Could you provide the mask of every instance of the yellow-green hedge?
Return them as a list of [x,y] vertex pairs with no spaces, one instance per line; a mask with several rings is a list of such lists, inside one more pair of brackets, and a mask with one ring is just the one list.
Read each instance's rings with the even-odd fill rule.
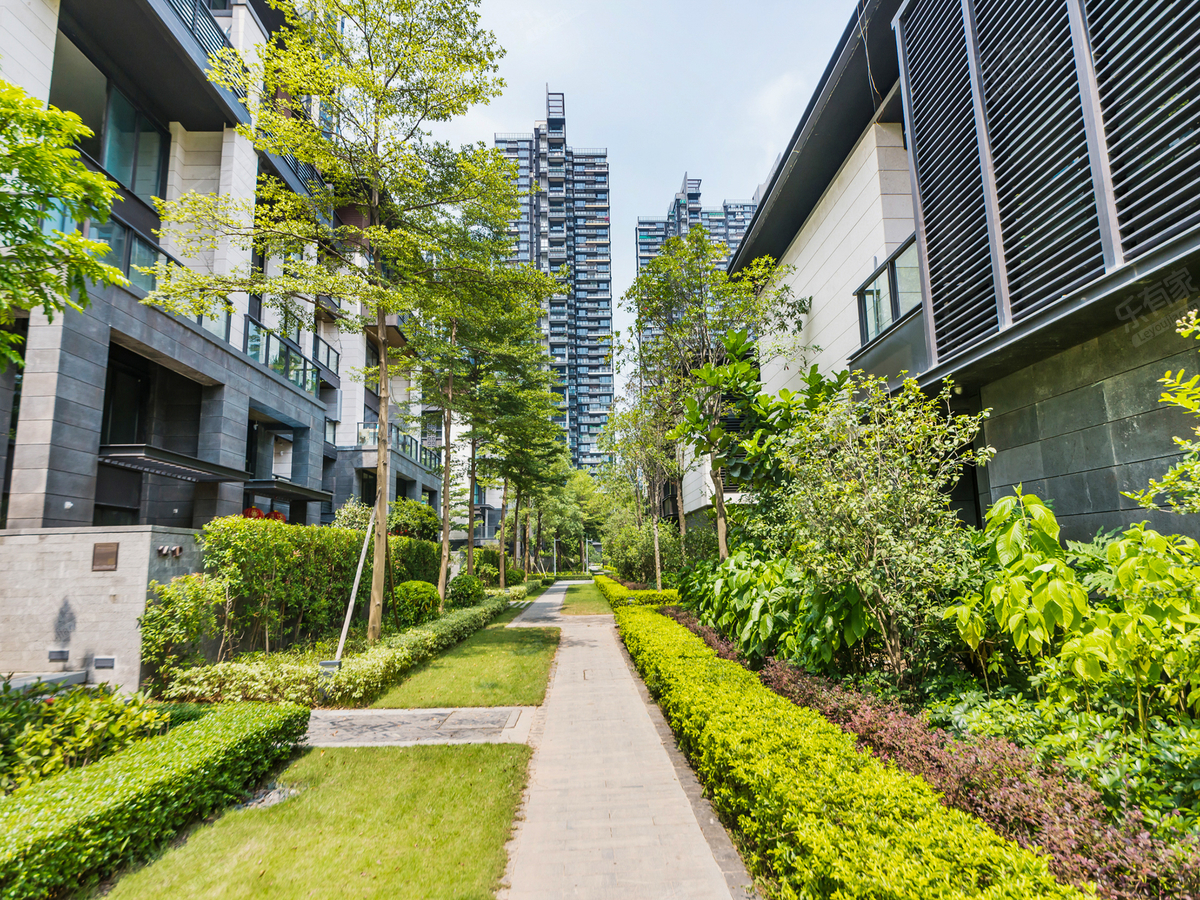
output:
[[242,797],[244,791],[285,759],[306,731],[310,711],[295,705],[229,704],[158,737],[143,740],[118,753],[83,768],[72,770],[0,799],[0,899],[25,900],[59,895],[87,878],[146,857],[188,823]]
[[596,575],[594,580],[597,587],[612,607],[625,606],[653,606],[678,603],[679,598],[677,590],[667,589],[662,591],[648,590],[632,591],[613,579],[602,575]]
[[743,835],[748,866],[770,884],[773,898],[905,900],[980,898],[991,900],[1077,900],[1084,895],[1053,880],[1044,858],[996,835],[977,818],[943,807],[927,783],[857,750],[851,737],[810,709],[800,708],[770,691],[738,663],[719,659],[705,643],[678,624],[650,609],[625,607],[616,609],[617,624],[631,655],[708,790],[717,811]]

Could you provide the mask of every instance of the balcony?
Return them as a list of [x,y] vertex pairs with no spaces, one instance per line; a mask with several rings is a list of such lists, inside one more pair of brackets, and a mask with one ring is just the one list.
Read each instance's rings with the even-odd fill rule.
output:
[[[429,472],[437,472],[441,466],[441,452],[422,447],[417,439],[406,433],[402,433],[397,425],[392,424],[389,429],[392,450],[416,463]],[[373,448],[378,446],[378,423],[358,423],[358,440],[357,445],[361,448]]]
[[339,375],[340,354],[322,339],[314,334],[314,345],[313,360],[335,375]]
[[319,373],[314,363],[307,359],[297,350],[284,342],[275,334],[247,314],[245,334],[245,352],[247,356],[270,369],[306,392],[318,395],[320,382]]

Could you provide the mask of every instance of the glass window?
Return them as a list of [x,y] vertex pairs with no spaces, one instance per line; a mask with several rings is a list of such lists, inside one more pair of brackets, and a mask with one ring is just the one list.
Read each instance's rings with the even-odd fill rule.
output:
[[877,279],[864,289],[861,295],[863,306],[867,340],[871,340],[888,327],[892,321],[891,296],[886,269]]
[[100,145],[107,99],[107,78],[60,30],[56,39],[52,78],[49,96],[49,104],[61,110],[74,112],[93,133],[92,137],[80,141],[80,148],[95,160],[100,158]]
[[105,130],[102,165],[113,177],[126,186],[131,186],[133,182],[137,136],[137,112],[120,91],[112,90],[110,97],[108,111],[107,126]]
[[133,236],[130,253],[130,265],[128,276],[131,283],[147,292],[154,291],[156,284],[156,279],[154,275],[138,271],[136,267],[152,267],[160,260],[160,255],[157,249],[142,239]]
[[135,172],[130,186],[134,194],[150,203],[152,198],[161,194],[161,175],[163,155],[166,142],[163,135],[153,126],[145,116],[139,113],[139,134],[137,144]]
[[128,231],[124,226],[113,220],[101,225],[91,223],[89,229],[89,238],[108,244],[109,250],[101,260],[106,263],[124,271],[125,267],[125,249],[128,236]]
[[902,316],[910,310],[921,304],[921,292],[918,263],[917,246],[914,241],[895,259],[896,289],[899,313]]

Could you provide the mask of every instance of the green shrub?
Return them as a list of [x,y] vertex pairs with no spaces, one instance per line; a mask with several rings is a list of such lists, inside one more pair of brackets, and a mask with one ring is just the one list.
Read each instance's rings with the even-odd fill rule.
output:
[[[427,541],[437,541],[440,536],[440,520],[435,510],[426,503],[408,498],[400,498],[389,504],[387,523],[388,534]],[[375,512],[374,507],[364,503],[355,497],[351,497],[336,511],[333,526],[362,531],[366,529]]]
[[475,572],[478,578],[487,586],[492,587],[498,585],[499,575],[498,569],[493,565],[486,563],[475,565]]
[[680,602],[678,592],[674,589],[666,589],[662,591],[649,590],[631,591],[618,582],[606,576],[597,575],[594,580],[597,587],[612,607],[623,606],[635,606],[672,604]]
[[853,738],[814,712],[774,694],[738,663],[719,659],[704,642],[673,621],[648,609],[622,608],[615,611],[621,636],[723,819],[737,824],[750,870],[776,886],[775,897],[895,898],[977,898],[1024,900],[1083,897],[1077,890],[1058,884],[1048,872],[1046,859],[998,836],[976,818],[942,806],[927,783],[856,749]]
[[507,589],[505,593],[509,602],[520,602],[526,599],[528,594],[528,588],[523,585],[517,585]]
[[527,576],[523,569],[511,567],[506,570],[506,585],[521,584],[525,582]]
[[271,706],[239,704],[223,707],[202,718],[145,741],[87,767],[66,773],[0,800],[0,898],[7,900],[49,897],[75,887],[84,880],[147,857],[191,821],[204,816],[243,796],[245,790],[287,757],[307,728],[308,710],[293,705]]
[[436,586],[423,581],[406,581],[395,588],[395,599],[397,618],[402,628],[422,624],[437,617],[440,601]]
[[21,690],[13,690],[6,678],[0,688],[0,794],[21,789],[69,769],[80,768],[121,750],[137,740],[159,733],[167,727],[168,717],[141,695],[121,696],[107,685]]
[[167,682],[175,669],[202,663],[201,643],[205,637],[217,634],[217,609],[224,606],[228,596],[228,584],[224,579],[202,573],[195,573],[176,577],[167,584],[151,581],[150,588],[154,597],[138,620],[141,636],[141,662],[149,672],[150,682],[160,689]]
[[473,606],[483,601],[485,595],[483,583],[477,578],[464,572],[452,579],[448,587],[447,605],[453,607],[462,607]]
[[[353,582],[363,541],[363,532],[345,528],[291,525],[264,519],[253,520],[234,516],[210,520],[201,533],[206,570],[227,582],[230,601],[217,610],[217,630],[222,657],[227,658],[237,651],[317,639],[339,631]],[[440,548],[433,543],[402,537],[390,537],[393,585],[415,580],[437,583]],[[365,617],[371,588],[372,554],[368,552],[356,600],[357,608]]]
[[406,671],[478,630],[507,607],[510,598],[502,596],[477,606],[451,612],[427,624],[384,638],[380,643],[364,652],[343,658],[341,669],[323,681],[315,660],[308,654],[301,658],[284,653],[248,657],[242,660],[183,670],[166,692],[167,699],[191,702],[211,702],[236,700],[289,701],[308,706],[359,706],[370,702]]

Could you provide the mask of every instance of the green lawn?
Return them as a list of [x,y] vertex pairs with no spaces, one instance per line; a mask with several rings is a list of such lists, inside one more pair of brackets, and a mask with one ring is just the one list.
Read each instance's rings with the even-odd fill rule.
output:
[[559,639],[559,628],[505,628],[520,611],[510,610],[458,645],[415,669],[373,704],[374,708],[418,708],[541,705],[545,695],[550,667]]
[[586,615],[611,614],[612,610],[608,603],[593,582],[584,584],[573,584],[567,587],[566,596],[560,613],[566,615]]
[[523,745],[466,745],[402,748],[312,749],[288,768],[280,780],[303,786],[302,792],[271,808],[229,811],[213,824],[199,827],[183,845],[169,850],[154,863],[124,876],[109,895],[110,900],[277,898],[387,898],[391,900],[468,900],[492,898],[506,866],[505,846],[525,783],[530,749]]

